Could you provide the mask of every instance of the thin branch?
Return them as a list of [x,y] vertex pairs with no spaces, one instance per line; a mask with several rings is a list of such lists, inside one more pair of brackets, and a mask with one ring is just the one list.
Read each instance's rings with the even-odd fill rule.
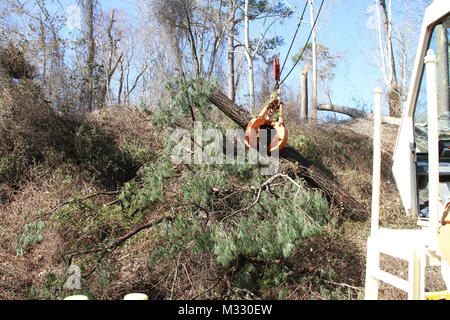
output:
[[61,208],[76,201],[81,201],[89,199],[97,196],[106,195],[114,195],[119,193],[121,191],[104,191],[102,192],[98,192],[81,198],[77,198],[65,201],[66,202],[61,203],[52,209],[48,212],[42,215],[35,218],[30,222],[32,222],[36,221],[36,220],[45,218],[47,216],[52,214]]
[[345,287],[359,291],[362,291],[362,289],[357,287],[353,286],[343,283],[338,283],[331,281],[327,280],[323,280],[326,282],[334,285]]
[[242,212],[247,211],[257,204],[260,198],[261,193],[262,189],[262,186],[258,188],[258,190],[256,198],[253,203],[252,203],[248,206],[242,209],[237,210],[223,218],[221,221],[223,221],[237,214],[238,213]]
[[109,252],[115,249],[121,245],[129,239],[141,231],[152,227],[161,223],[165,221],[173,221],[174,217],[170,216],[165,216],[155,221],[149,222],[145,224],[140,226],[124,235],[118,238],[114,241],[108,245],[102,247],[96,248],[89,250],[81,251],[69,254],[68,266],[70,265],[73,257],[88,254],[102,252],[102,254],[98,260],[97,259],[96,267],[88,273],[88,276],[92,274],[95,270],[107,252]]
[[196,296],[193,297],[189,300],[194,300],[202,296],[213,289],[220,283],[222,279],[219,278],[216,283],[201,293],[196,295]]

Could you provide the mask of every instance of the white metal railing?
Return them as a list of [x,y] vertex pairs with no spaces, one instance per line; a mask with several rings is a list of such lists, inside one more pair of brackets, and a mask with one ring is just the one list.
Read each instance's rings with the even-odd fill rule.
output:
[[[425,279],[425,266],[430,262],[426,252],[436,254],[438,246],[437,239],[439,228],[439,151],[438,141],[439,137],[437,102],[436,71],[436,58],[432,50],[428,50],[424,61],[426,70],[427,84],[428,132],[429,211],[429,226],[428,230],[386,229],[379,227],[381,170],[381,117],[382,95],[381,89],[374,89],[375,104],[374,109],[373,164],[371,231],[367,244],[366,286],[365,299],[378,299],[379,281],[383,281],[409,293],[407,299],[424,299]],[[380,269],[379,260],[381,252],[408,261],[408,280],[397,277]]]

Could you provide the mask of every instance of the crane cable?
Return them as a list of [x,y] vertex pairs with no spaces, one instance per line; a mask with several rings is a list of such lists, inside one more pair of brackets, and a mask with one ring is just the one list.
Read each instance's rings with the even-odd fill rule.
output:
[[286,59],[285,59],[281,69],[280,74],[281,74],[284,68],[288,57],[294,43],[294,41],[296,37],[303,20],[304,15],[308,4],[308,0],[305,0],[305,5],[302,12],[300,19],[295,32],[292,40],[288,51],[286,55]]
[[[298,63],[302,57],[307,45],[308,44],[312,34],[313,30],[314,30],[319,17],[324,3],[324,0],[322,0],[317,15],[315,19],[308,37],[304,47],[303,48],[298,58],[295,62],[293,66],[286,76],[285,76],[281,82],[277,83],[275,87],[279,87],[286,80]],[[304,12],[303,13],[301,19],[296,32],[292,41],[291,44],[289,51],[292,47],[294,41],[297,34],[298,29],[302,20]],[[283,64],[283,68],[286,62],[287,58]],[[282,69],[281,68],[280,75],[282,71]],[[305,6],[304,8],[306,8],[306,4]],[[308,2],[305,3],[307,4]]]

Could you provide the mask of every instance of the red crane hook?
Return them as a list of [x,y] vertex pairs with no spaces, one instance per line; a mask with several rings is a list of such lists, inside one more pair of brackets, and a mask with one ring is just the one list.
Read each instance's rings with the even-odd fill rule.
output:
[[280,63],[279,58],[274,58],[273,61],[274,79],[277,84],[280,80]]

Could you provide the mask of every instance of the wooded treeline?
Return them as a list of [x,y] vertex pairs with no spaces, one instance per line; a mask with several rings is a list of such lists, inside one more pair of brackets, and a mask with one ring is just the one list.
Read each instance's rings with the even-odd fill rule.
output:
[[[276,32],[277,27],[289,22],[302,22],[300,33],[313,35],[305,48],[295,45],[290,55],[281,59],[300,60],[300,65],[291,76],[298,80],[294,86],[286,87],[285,103],[290,117],[318,119],[317,110],[340,110],[339,106],[333,107],[331,84],[334,78],[336,66],[344,56],[319,41],[321,29],[330,19],[329,15],[319,16],[321,1],[306,0],[300,4],[287,1],[251,0],[169,0],[151,1],[137,0],[123,9],[112,9],[105,3],[98,0],[79,0],[71,4],[58,0],[4,0],[0,5],[0,41],[2,69],[7,69],[8,59],[23,57],[29,64],[23,74],[13,74],[12,78],[33,77],[43,90],[48,101],[60,112],[76,113],[96,110],[107,105],[139,105],[155,108],[158,101],[165,98],[164,86],[167,80],[175,77],[217,79],[230,100],[248,106],[250,110],[258,109],[268,98],[274,85],[271,68],[273,57],[280,56],[281,46],[291,44],[293,34],[285,35]],[[425,6],[430,1],[420,0],[414,2],[399,1],[412,13],[408,19],[397,14],[393,22],[392,1],[375,0],[366,2],[374,7],[375,27],[371,31],[378,42],[373,55],[389,95],[390,115],[398,115],[406,95],[406,86],[413,56],[414,31],[410,25],[420,18],[417,9]],[[336,1],[325,1],[324,7],[332,8]],[[359,116],[369,110],[362,110],[352,114]],[[302,68],[307,82],[301,80]],[[362,106],[345,106],[361,110]],[[317,17],[317,26],[312,27]]]

